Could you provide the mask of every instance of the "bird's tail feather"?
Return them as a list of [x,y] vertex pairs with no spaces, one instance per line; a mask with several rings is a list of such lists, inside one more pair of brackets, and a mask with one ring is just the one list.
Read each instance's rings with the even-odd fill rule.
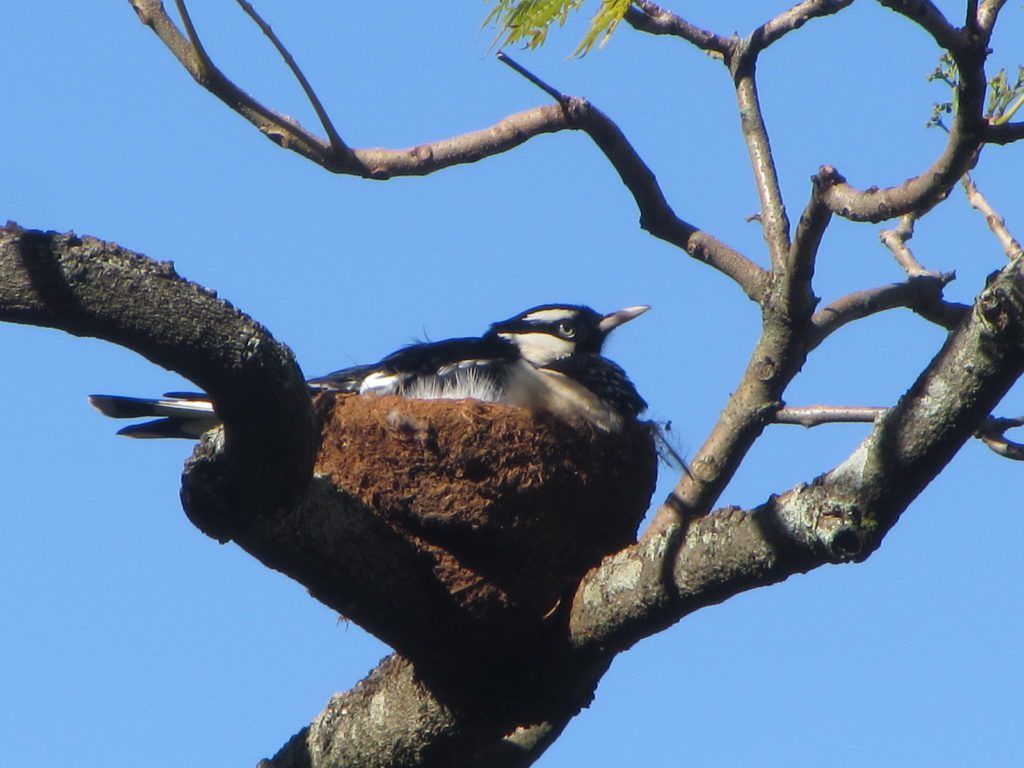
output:
[[104,415],[114,418],[136,418],[152,416],[164,417],[155,420],[122,428],[118,434],[136,438],[178,438],[195,439],[221,422],[214,412],[212,402],[202,393],[169,393],[163,398],[155,399],[108,395],[90,395],[89,403]]

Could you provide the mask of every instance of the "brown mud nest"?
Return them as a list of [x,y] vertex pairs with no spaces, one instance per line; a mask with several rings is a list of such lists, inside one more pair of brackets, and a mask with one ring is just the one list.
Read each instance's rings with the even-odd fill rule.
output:
[[496,618],[495,612],[524,611],[539,617],[551,613],[584,573],[604,556],[633,542],[655,486],[657,460],[649,424],[630,423],[616,434],[503,405],[471,401],[432,401],[383,398],[321,396],[317,404],[322,424],[322,444],[315,471],[362,502],[391,527],[429,557],[436,576],[461,606],[481,618]]

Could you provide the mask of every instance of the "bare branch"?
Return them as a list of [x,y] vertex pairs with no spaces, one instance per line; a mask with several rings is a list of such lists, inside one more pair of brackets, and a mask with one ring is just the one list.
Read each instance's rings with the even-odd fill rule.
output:
[[567,101],[567,96],[548,84],[533,73],[528,70],[509,56],[503,51],[498,51],[496,55],[497,59],[511,68],[523,77],[553,98],[558,104],[562,104]]
[[883,407],[863,406],[841,406],[815,405],[813,406],[794,407],[786,406],[775,412],[773,419],[775,423],[797,425],[809,428],[826,424],[841,423],[872,423],[888,409]]
[[314,90],[290,53],[279,39],[270,26],[255,10],[247,0],[236,0],[239,4],[260,28],[266,37],[270,40],[297,80],[318,117],[327,135],[333,151],[338,154],[347,153],[349,149],[346,144],[342,141]]
[[1024,461],[1024,444],[1010,440],[1004,434],[1009,429],[1024,426],[1024,418],[992,418],[986,421],[979,430],[977,436],[991,449],[999,455],[1012,460]]
[[893,254],[897,261],[909,277],[927,276],[940,277],[940,273],[927,269],[919,263],[906,243],[914,236],[914,228],[917,218],[916,214],[906,214],[900,217],[898,226],[894,229],[880,231],[880,240]]
[[736,281],[751,299],[759,303],[763,300],[768,281],[767,273],[743,255],[679,218],[668,203],[654,175],[616,124],[586,99],[566,96],[502,52],[498,59],[557,100],[570,128],[585,131],[604,154],[632,194],[639,210],[641,227],[652,234],[683,249],[691,256],[719,270]]
[[1024,262],[1014,261],[986,285],[970,314],[899,403],[880,417],[870,435],[844,463],[807,485],[800,485],[751,511],[728,508],[663,529],[609,558],[589,573],[576,593],[570,617],[570,634],[577,647],[625,648],[699,608],[722,601],[742,591],[776,582],[827,563],[866,559],[924,487],[944,468],[1024,372]]
[[[73,334],[104,339],[135,351],[158,365],[178,372],[209,393],[225,426],[223,477],[233,499],[252,497],[253,514],[292,503],[307,488],[318,440],[305,381],[289,350],[274,340],[267,330],[213,294],[179,277],[169,263],[158,263],[116,245],[91,238],[30,231],[9,224],[0,230],[0,320],[62,329]],[[223,539],[222,529],[204,528],[209,535]]]
[[707,52],[724,58],[732,48],[731,39],[700,28],[688,22],[679,16],[647,0],[637,0],[626,12],[625,19],[634,29],[654,35],[667,35],[679,37]]
[[618,127],[602,112],[584,99],[571,97],[566,100],[564,107],[572,127],[586,131],[612,164],[623,182],[633,195],[640,213],[640,226],[653,235],[684,249],[690,256],[711,266],[733,279],[754,302],[762,303],[768,283],[768,275],[764,270],[746,257],[707,233],[679,218],[667,201],[653,173],[639,156]]
[[810,349],[816,348],[830,335],[846,324],[887,310],[903,307],[909,308],[929,320],[952,331],[969,309],[965,306],[945,302],[942,298],[943,287],[955,278],[955,272],[938,275],[924,274],[909,278],[905,282],[895,283],[850,293],[815,313],[811,319],[811,330],[808,342]]
[[986,143],[1003,145],[1024,139],[1024,122],[1011,122],[993,125],[988,125],[985,129],[985,134],[984,139]]
[[756,30],[751,36],[752,44],[758,50],[762,50],[791,32],[802,27],[809,20],[835,14],[852,4],[854,0],[805,0],[795,6],[771,19]]
[[977,9],[976,16],[978,29],[987,36],[991,35],[1000,11],[1005,4],[1007,0],[981,0],[980,4],[977,0],[972,0],[972,4],[977,4]]
[[955,32],[958,41],[955,45],[944,31],[949,24],[927,0],[910,0],[889,4],[911,19],[920,23],[942,43],[947,44],[960,73],[956,87],[957,107],[944,150],[927,170],[897,186],[880,189],[874,186],[862,192],[842,180],[831,187],[824,199],[834,213],[850,220],[876,222],[910,213],[922,214],[947,197],[953,185],[976,164],[979,152],[991,129],[983,118],[984,104],[987,83],[984,66],[988,53],[988,34],[970,35]]
[[769,139],[758,97],[755,76],[756,51],[751,48],[749,40],[741,43],[733,53],[729,63],[734,79],[741,121],[741,130],[747,145],[762,207],[760,220],[768,246],[774,271],[782,272],[790,250],[789,222],[782,196]]
[[[259,768],[313,768],[390,766],[409,768],[426,764],[435,765],[457,764],[474,752],[478,741],[462,714],[440,700],[423,680],[418,677],[412,665],[396,654],[383,660],[373,672],[350,691],[334,696],[320,715],[279,750],[272,758],[260,761]],[[379,712],[388,712],[388,717],[381,717]]]
[[817,255],[823,235],[831,219],[832,213],[821,201],[821,191],[833,182],[835,169],[824,165],[812,179],[812,190],[810,199],[798,223],[796,232],[786,261],[784,285],[785,289],[784,304],[791,317],[802,319],[813,311],[817,301],[814,295],[812,283]]
[[999,240],[1007,257],[1011,259],[1018,259],[1024,256],[1024,250],[1021,245],[1012,235],[1006,226],[1005,220],[991,205],[985,196],[980,191],[968,173],[962,180],[968,199],[972,207],[984,214],[989,227]]
[[[869,423],[877,421],[890,408],[867,406],[841,406],[816,405],[800,407],[785,407],[776,412],[774,419],[775,423],[797,425],[810,428],[827,424],[844,423]],[[1014,460],[1024,461],[1024,445],[1010,440],[1004,435],[1008,429],[1024,426],[1024,418],[1000,418],[989,416],[982,424],[974,435],[1000,456]]]
[[880,4],[909,19],[929,33],[940,47],[951,52],[959,52],[965,45],[963,35],[954,25],[949,22],[938,8],[929,0],[879,0]]
[[357,169],[350,168],[352,158],[337,155],[328,144],[317,137],[296,121],[267,108],[224,76],[216,67],[200,44],[182,0],[177,0],[186,29],[190,30],[190,40],[185,37],[167,14],[160,0],[131,0],[132,5],[142,22],[152,29],[198,83],[255,126],[271,140],[335,172],[358,173]]

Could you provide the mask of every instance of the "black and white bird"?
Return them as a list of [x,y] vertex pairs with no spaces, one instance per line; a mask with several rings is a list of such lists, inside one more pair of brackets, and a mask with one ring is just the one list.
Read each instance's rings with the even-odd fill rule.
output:
[[[618,432],[625,420],[636,418],[647,406],[621,367],[601,355],[604,340],[613,329],[649,310],[649,306],[634,306],[603,315],[586,306],[553,304],[538,306],[493,325],[481,336],[414,344],[398,350],[374,364],[346,368],[308,381],[311,391],[336,391],[361,395],[393,395],[422,399],[452,399],[471,398],[549,412],[567,419],[581,419],[607,432]],[[125,427],[118,434],[141,438],[162,437],[194,438],[220,424],[210,400],[203,394],[169,393],[162,398],[152,399],[105,395],[90,395],[90,403],[105,415],[117,418],[159,417],[154,421]]]

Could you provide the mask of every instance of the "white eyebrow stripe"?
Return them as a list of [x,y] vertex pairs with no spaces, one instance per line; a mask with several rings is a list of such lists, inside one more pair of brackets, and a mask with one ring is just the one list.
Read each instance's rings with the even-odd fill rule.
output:
[[572,319],[577,314],[574,310],[562,308],[554,308],[535,311],[523,317],[523,321],[530,322],[546,323],[561,320]]

